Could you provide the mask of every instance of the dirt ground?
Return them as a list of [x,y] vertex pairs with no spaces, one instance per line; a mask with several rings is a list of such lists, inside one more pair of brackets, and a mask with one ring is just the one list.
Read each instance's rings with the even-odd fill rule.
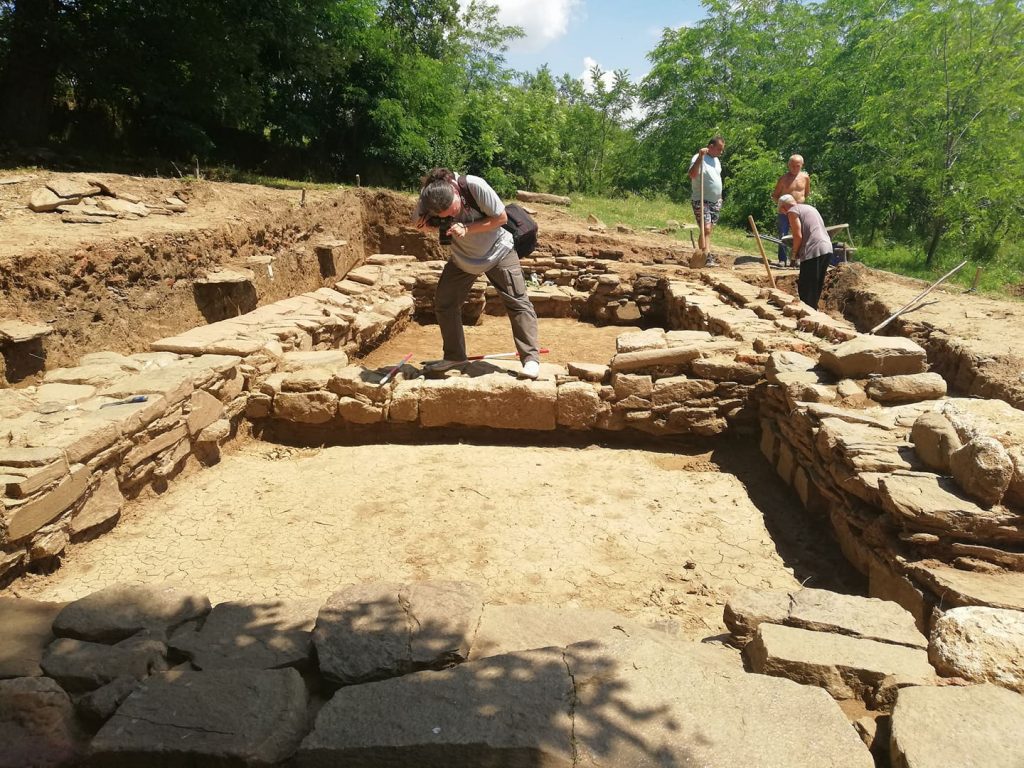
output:
[[722,633],[722,603],[736,588],[789,589],[806,580],[816,586],[845,589],[835,567],[843,558],[808,523],[799,503],[750,449],[736,444],[700,449],[679,444],[652,451],[626,447],[445,444],[344,446],[321,449],[297,449],[252,442],[217,465],[179,481],[162,497],[130,505],[118,527],[95,541],[72,547],[64,565],[51,576],[31,576],[15,584],[10,592],[39,599],[70,600],[118,582],[171,582],[209,595],[212,601],[276,598],[324,599],[344,584],[374,580],[466,579],[482,584],[490,601],[608,608],[647,621],[672,619],[686,637],[702,638]]
[[[620,334],[642,330],[638,327],[610,326],[598,327],[567,318],[540,318],[539,333],[541,347],[550,350],[541,356],[543,362],[563,365],[570,362],[607,363],[616,352],[615,340]],[[412,364],[443,357],[439,327],[435,324],[425,325],[414,323],[357,362],[369,368],[377,368],[398,364],[408,353],[413,353]],[[508,317],[482,315],[480,325],[464,327],[469,355],[514,352],[515,348]]]

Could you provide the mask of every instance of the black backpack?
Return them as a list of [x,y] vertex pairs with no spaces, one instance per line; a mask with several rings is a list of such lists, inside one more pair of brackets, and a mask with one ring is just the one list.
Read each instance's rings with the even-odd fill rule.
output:
[[[514,243],[514,249],[520,258],[526,258],[537,248],[538,226],[536,222],[521,206],[514,204],[505,205],[505,210],[508,220],[502,227],[512,234]],[[482,214],[486,215],[479,206],[469,187],[465,176],[460,176],[457,181],[457,185],[464,200],[472,208]]]

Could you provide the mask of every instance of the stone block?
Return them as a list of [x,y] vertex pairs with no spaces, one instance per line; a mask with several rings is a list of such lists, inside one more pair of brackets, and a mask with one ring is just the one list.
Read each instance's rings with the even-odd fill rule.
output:
[[945,380],[938,373],[929,372],[922,373],[883,377],[869,380],[865,388],[866,394],[874,400],[884,404],[893,404],[908,403],[939,399],[946,395],[947,387]]
[[273,414],[276,419],[293,422],[312,424],[320,424],[328,422],[335,418],[338,405],[338,396],[332,392],[315,391],[300,393],[280,393],[274,398],[273,407]]
[[73,505],[84,493],[89,484],[90,472],[87,467],[80,465],[71,466],[70,474],[54,488],[38,497],[8,512],[7,517],[7,541],[20,541],[55,519]]
[[36,562],[46,560],[56,557],[64,552],[69,542],[69,535],[63,527],[57,528],[52,528],[38,532],[30,541],[28,550],[30,562]]
[[296,351],[288,352],[283,355],[279,369],[283,372],[290,372],[308,368],[317,368],[331,370],[343,369],[349,365],[349,358],[345,350],[324,350],[322,351]]
[[904,337],[887,337],[868,335],[860,335],[854,339],[842,343],[830,349],[823,350],[819,361],[822,366],[840,378],[865,378],[872,374],[890,376],[921,373],[927,368],[927,356],[925,350],[912,340]]
[[655,349],[664,349],[668,347],[665,335],[665,330],[655,328],[640,332],[622,334],[616,338],[616,353],[624,353]]
[[333,373],[325,368],[304,368],[286,373],[281,383],[281,390],[285,392],[307,392],[327,389]]
[[714,356],[695,360],[692,364],[692,370],[695,376],[714,381],[720,381],[735,382],[745,384],[755,384],[761,377],[762,373],[761,369],[748,363],[741,362],[726,356]]
[[950,454],[949,461],[950,471],[960,488],[982,505],[988,507],[999,503],[1009,486],[1014,474],[1013,463],[1007,451],[996,438],[987,436],[977,436]]
[[685,404],[690,401],[705,398],[715,391],[716,383],[712,381],[703,379],[693,379],[683,376],[661,378],[654,382],[652,393],[653,404],[657,407],[666,406],[674,404]]
[[312,634],[319,604],[308,601],[228,602],[215,605],[199,629],[188,623],[174,633],[169,642],[170,647],[187,657],[198,670],[230,669],[275,669],[294,667],[303,670],[311,664]]
[[778,376],[783,373],[803,373],[811,371],[816,366],[816,361],[810,358],[795,352],[786,350],[776,350],[770,354],[765,366],[765,377],[769,382],[777,384],[782,383]]
[[557,388],[554,381],[539,381],[531,382],[516,380],[504,375],[494,375],[475,378],[457,378],[423,381],[420,394],[420,424],[425,427],[457,425],[480,426],[502,429],[537,430],[552,430],[556,428],[557,405]]
[[30,434],[27,439],[31,447],[45,447],[64,450],[69,464],[82,463],[116,443],[120,437],[118,427],[104,419],[99,412],[95,415],[91,414],[78,418],[71,418],[58,425],[48,427],[37,434]]
[[950,470],[949,457],[963,445],[953,425],[942,413],[928,412],[916,418],[911,431],[911,440],[918,456],[925,466],[941,474],[949,474]]
[[1024,612],[978,606],[951,608],[936,621],[929,641],[929,658],[940,674],[962,678],[975,682],[989,682],[1024,694]]
[[378,423],[384,420],[384,405],[368,403],[358,398],[343,396],[338,398],[337,415],[349,423],[368,424]]
[[189,435],[194,436],[223,416],[224,409],[222,402],[217,398],[203,390],[194,391],[190,399],[186,423]]
[[124,466],[131,468],[136,467],[152,457],[184,440],[189,436],[186,424],[180,424],[144,442],[140,442],[125,455]]
[[394,422],[417,422],[419,415],[419,397],[422,380],[415,379],[413,380],[399,380],[392,391],[390,403],[388,407],[387,420]]
[[466,659],[483,608],[482,595],[476,585],[460,582],[420,582],[407,585],[386,582],[351,586],[332,595],[319,613],[313,635],[321,672],[333,681],[348,685],[383,679],[425,669],[439,669]]
[[62,455],[59,460],[41,467],[24,468],[21,473],[24,478],[13,482],[8,481],[6,485],[6,492],[8,496],[15,498],[24,498],[33,494],[43,488],[64,478],[69,470],[67,462]]
[[784,624],[788,618],[791,602],[790,592],[744,589],[733,593],[726,602],[723,614],[723,619],[731,634],[734,642],[741,647],[745,646],[755,637],[758,627],[763,623]]
[[47,678],[34,677],[0,681],[0,732],[4,740],[0,743],[0,768],[25,768],[29,766],[52,767],[76,764],[83,750],[78,740],[73,707],[68,694],[54,681]]
[[892,713],[890,752],[892,768],[949,768],[953,766],[995,768],[1018,768],[1024,764],[1024,730],[1019,726],[1024,720],[1024,696],[989,684],[966,687],[911,687],[900,690]]
[[380,382],[386,373],[381,373],[358,366],[350,366],[334,372],[327,387],[330,391],[340,396],[355,397],[371,403],[384,403],[390,391],[388,387],[381,387]]
[[924,650],[826,632],[819,632],[779,625],[762,623],[755,637],[744,649],[753,672],[786,678],[805,685],[816,685],[827,690],[836,700],[861,698],[875,687],[887,675],[899,674],[926,679],[935,675]]
[[621,401],[633,396],[644,399],[649,407],[649,403],[653,390],[652,376],[616,373],[612,375],[611,384],[615,392],[616,399]]
[[41,666],[46,675],[56,680],[66,690],[72,693],[79,693],[93,690],[123,677],[141,680],[153,673],[167,670],[166,658],[167,646],[160,640],[149,636],[144,632],[113,645],[62,638],[55,639],[46,649],[41,662]]
[[91,742],[91,755],[98,765],[277,765],[288,759],[299,744],[307,726],[306,690],[298,671],[288,670],[257,670],[171,671],[147,679],[121,706]]
[[1020,524],[1019,516],[1001,507],[986,509],[966,498],[951,479],[923,473],[896,473],[882,476],[877,480],[882,508],[903,524],[914,529],[974,540],[989,540],[1024,541],[1024,528]]
[[585,382],[570,382],[557,387],[557,421],[558,425],[574,429],[590,429],[594,427],[602,410],[602,402],[598,393],[593,384]]
[[125,500],[119,489],[116,476],[111,471],[102,474],[99,482],[89,497],[79,510],[75,513],[71,521],[70,532],[73,540],[77,541],[87,537],[90,531],[105,525],[118,516],[124,504]]
[[43,602],[30,599],[0,596],[0,616],[4,619],[0,623],[0,679],[42,676],[40,663],[46,646],[53,642],[52,622],[65,603]]
[[206,615],[212,609],[206,597],[177,590],[173,588],[144,585],[114,585],[70,603],[62,609],[53,622],[53,631],[58,636],[103,643],[115,643],[130,637],[144,630],[166,634],[187,621]]
[[609,366],[589,363],[569,362],[567,368],[569,374],[576,377],[585,382],[602,383],[607,379],[610,373]]

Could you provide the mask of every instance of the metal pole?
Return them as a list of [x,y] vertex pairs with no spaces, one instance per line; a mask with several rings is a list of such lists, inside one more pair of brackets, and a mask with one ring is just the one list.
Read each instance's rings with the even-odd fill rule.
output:
[[917,302],[929,293],[941,283],[964,267],[969,262],[965,260],[940,278],[906,305],[893,314],[881,323],[870,330],[869,333],[874,334],[883,328],[900,315],[912,308]]

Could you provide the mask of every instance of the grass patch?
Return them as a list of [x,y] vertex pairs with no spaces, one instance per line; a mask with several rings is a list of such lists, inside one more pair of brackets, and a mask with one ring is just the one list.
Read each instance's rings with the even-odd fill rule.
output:
[[[289,190],[331,190],[343,188],[348,185],[299,180],[265,175],[230,167],[217,166],[200,169],[203,179],[213,181],[252,184],[278,189]],[[185,178],[196,178],[193,176],[186,176]]]
[[[611,228],[621,223],[640,232],[648,229],[663,230],[669,221],[675,221],[683,225],[692,225],[692,229],[680,229],[667,235],[689,246],[692,231],[695,243],[698,235],[695,217],[689,203],[678,203],[662,196],[651,198],[634,195],[621,198],[608,198],[573,194],[573,205],[567,210],[572,215],[584,220],[591,213]],[[756,245],[746,236],[744,231],[720,223],[715,229],[711,239],[712,249],[718,246],[757,254]]]
[[[1021,266],[1024,261],[1024,254],[1015,253],[1012,248],[984,262],[971,261],[943,284],[968,289],[973,285],[978,267],[982,269],[978,277],[977,293],[990,295],[996,298],[1006,298],[1021,299],[1024,286],[1024,271]],[[932,283],[959,264],[966,257],[955,254],[945,254],[936,259],[932,266],[927,266],[921,249],[895,244],[886,244],[860,247],[856,259],[873,268],[923,280]]]

